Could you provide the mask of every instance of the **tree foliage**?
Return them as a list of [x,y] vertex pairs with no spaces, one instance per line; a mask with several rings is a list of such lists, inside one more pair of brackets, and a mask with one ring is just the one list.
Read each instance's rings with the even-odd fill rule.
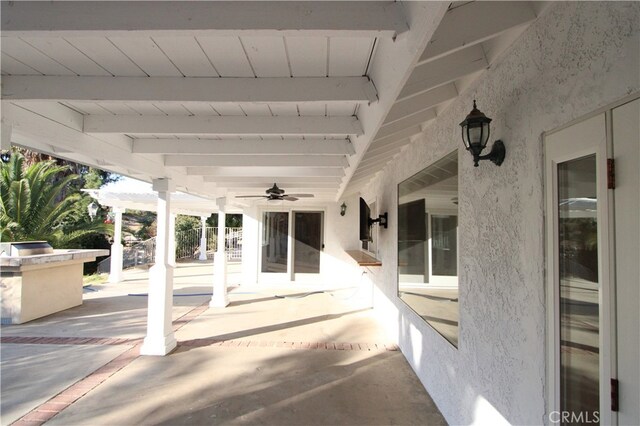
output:
[[105,234],[111,232],[112,227],[99,221],[88,221],[85,207],[89,204],[88,197],[79,192],[78,183],[79,175],[70,172],[71,166],[56,164],[56,160],[29,161],[29,165],[25,164],[25,156],[19,152],[13,152],[8,162],[0,165],[0,234],[3,241],[40,240],[48,241],[54,248],[65,248],[79,240],[95,234]]

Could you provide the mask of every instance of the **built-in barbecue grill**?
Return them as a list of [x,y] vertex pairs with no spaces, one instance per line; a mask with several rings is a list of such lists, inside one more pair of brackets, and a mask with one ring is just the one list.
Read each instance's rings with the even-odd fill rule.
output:
[[54,251],[50,244],[45,241],[29,241],[27,242],[12,242],[0,243],[0,255],[13,257],[38,255],[47,254],[53,254]]

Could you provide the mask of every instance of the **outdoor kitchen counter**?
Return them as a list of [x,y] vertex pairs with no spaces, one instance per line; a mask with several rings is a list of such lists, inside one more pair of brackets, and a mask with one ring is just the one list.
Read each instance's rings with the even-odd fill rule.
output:
[[6,256],[0,256],[0,264],[1,272],[15,272],[20,269],[34,269],[50,267],[52,263],[63,263],[71,262],[75,263],[79,261],[86,262],[90,262],[101,256],[108,256],[110,252],[104,249],[56,249],[53,253],[14,257]]
[[83,263],[94,261],[96,257],[109,255],[109,251],[100,249],[94,250],[70,250],[58,249],[45,254],[37,254],[22,256],[8,256],[4,254],[0,256],[0,274],[1,320],[2,324],[19,324],[76,306],[81,305],[83,300]]

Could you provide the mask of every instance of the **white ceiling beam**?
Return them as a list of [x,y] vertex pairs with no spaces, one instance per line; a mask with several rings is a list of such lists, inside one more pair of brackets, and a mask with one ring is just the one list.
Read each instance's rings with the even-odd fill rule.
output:
[[405,146],[409,143],[409,140],[404,140],[405,143],[391,146],[384,150],[369,155],[369,151],[362,160],[361,164],[368,164],[379,159],[386,158],[390,158],[399,152]]
[[472,44],[476,44],[496,36],[509,29],[536,19],[536,14],[530,2],[524,1],[475,1],[450,10],[446,13],[435,33],[420,58],[421,62],[434,59],[449,52],[461,49]]
[[148,135],[170,134],[175,135],[203,134],[222,135],[290,135],[345,136],[362,134],[362,127],[356,117],[286,117],[282,116],[272,117],[254,116],[250,117],[240,116],[209,117],[197,116],[123,116],[90,115],[84,117],[84,131],[88,133],[118,133]]
[[353,191],[354,193],[353,188],[360,188],[364,187],[367,183],[373,179],[373,177],[379,172],[373,172],[375,173],[371,173],[364,175],[354,176],[354,178],[349,183],[349,189],[347,193],[352,193]]
[[429,109],[457,97],[458,91],[454,82],[444,85],[412,97],[402,100],[396,102],[385,119],[385,125],[406,117],[415,113]]
[[341,140],[302,140],[240,140],[236,139],[220,140],[212,139],[206,140],[178,139],[148,139],[134,139],[132,145],[132,152],[146,154],[191,154],[214,155],[238,155],[242,154],[263,155],[274,155],[278,154],[289,155],[349,155],[354,153],[354,148],[350,141],[345,139]]
[[358,116],[361,120],[364,131],[363,135],[351,139],[356,149],[356,153],[350,159],[351,166],[346,170],[346,176],[336,197],[337,202],[345,190],[352,175],[383,122],[423,51],[446,13],[449,3],[445,2],[429,2],[407,1],[399,2],[406,11],[410,30],[400,36],[394,41],[386,39],[378,39],[376,43],[376,52],[371,59],[367,74],[376,85],[379,101],[367,106],[362,104],[358,111]]
[[377,134],[377,138],[382,138],[402,131],[413,126],[435,119],[437,115],[435,108],[431,108],[431,109],[423,111],[407,116],[392,123],[383,125]]
[[343,102],[354,103],[373,102],[378,99],[372,82],[366,77],[257,78],[165,77],[98,77],[76,76],[4,76],[2,83],[2,98],[6,100],[21,100],[84,102],[126,102],[134,105],[138,102],[158,102],[273,103],[312,103]]
[[[12,126],[12,141],[26,147],[33,147],[37,149],[42,143],[52,147],[56,154],[60,152],[64,158],[64,153],[90,153],[92,158],[100,159],[104,163],[116,164],[124,168],[135,170],[144,175],[155,177],[172,177],[181,182],[178,174],[167,175],[167,171],[162,164],[145,158],[132,156],[129,149],[107,143],[104,141],[20,107],[2,102],[2,116],[4,122]],[[66,110],[70,117],[62,122],[71,121],[72,117],[76,113],[61,106],[61,113]],[[100,166],[96,160],[86,162],[91,166],[108,169],[110,167]]]
[[276,176],[296,178],[299,177],[340,177],[344,176],[344,170],[341,168],[314,168],[310,167],[306,168],[270,167],[250,167],[246,168],[232,167],[221,167],[197,166],[195,167],[187,167],[186,170],[187,175],[194,176],[238,177],[249,177],[264,178],[268,180],[273,180]]
[[195,155],[165,155],[165,166],[195,166],[224,167],[347,167],[349,164],[345,156],[316,156],[312,155],[304,156],[274,155],[225,155],[217,156]]
[[375,150],[380,147],[387,145],[391,143],[395,143],[403,139],[406,139],[411,137],[422,132],[422,125],[416,125],[405,128],[401,131],[385,137],[381,138],[377,138],[371,145],[369,150]]
[[[342,178],[338,177],[286,177],[275,175],[277,176],[272,176],[268,179],[263,179],[264,182],[276,182],[286,184],[304,185],[309,184],[316,184],[339,185]],[[237,183],[251,184],[257,181],[256,177],[238,176],[237,177],[231,176],[203,176],[202,178],[204,182],[210,182],[219,184],[221,186]]]
[[373,171],[377,171],[381,169],[388,163],[392,160],[393,156],[390,156],[383,158],[365,164],[362,161],[354,175],[355,177],[362,173],[369,173]]
[[414,70],[400,94],[397,100],[402,100],[429,90],[435,87],[452,82],[460,78],[486,68],[489,66],[485,53],[481,45],[473,45],[433,61],[417,66]]
[[293,35],[302,36],[346,36],[391,38],[409,29],[401,4],[385,2],[285,2],[238,2],[226,1],[214,2],[146,1],[113,3],[108,1],[48,2],[2,2],[1,23],[3,35],[10,36],[102,37],[123,36],[144,36],[151,37],[170,34],[174,36],[279,36]]
[[264,179],[256,182],[254,177],[254,182],[249,183],[245,182],[228,182],[217,186],[233,190],[236,188],[247,188],[266,189],[271,187],[275,182],[280,187],[284,188],[287,192],[291,192],[290,188],[295,188],[296,192],[297,190],[304,188],[330,189],[336,192],[340,183],[288,183],[290,184],[284,183],[280,180],[268,180]]

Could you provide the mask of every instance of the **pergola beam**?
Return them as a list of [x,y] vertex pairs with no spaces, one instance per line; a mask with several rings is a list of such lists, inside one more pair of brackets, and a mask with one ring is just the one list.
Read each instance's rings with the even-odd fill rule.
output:
[[134,105],[138,102],[170,102],[241,103],[325,103],[330,102],[369,103],[377,100],[376,92],[372,82],[366,77],[252,78],[176,77],[98,77],[76,76],[4,76],[2,87],[2,99],[9,100],[88,102],[126,102]]
[[119,2],[115,8],[110,1],[42,2],[2,2],[1,21],[3,36],[109,37],[120,36],[154,36],[171,34],[175,36],[281,36],[289,35],[308,36],[346,36],[391,38],[409,29],[401,4],[384,2],[285,2],[237,2],[225,1],[217,2],[145,1]]
[[349,140],[323,140],[319,139],[305,140],[242,140],[234,139],[218,140],[214,139],[200,140],[184,139],[180,140],[172,139],[148,139],[134,139],[132,143],[132,152],[143,154],[191,154],[214,155],[238,155],[242,154],[261,155],[344,155],[354,154],[354,147]]
[[359,121],[356,117],[273,117],[253,116],[249,117],[241,116],[208,117],[196,116],[123,116],[90,115],[84,117],[84,132],[89,133],[113,133],[158,135],[163,134],[182,135],[199,134],[226,135],[299,135],[334,136],[360,135],[363,131]]
[[230,155],[216,156],[194,155],[165,155],[165,166],[190,166],[229,167],[347,167],[349,164],[345,156],[315,156],[311,155],[305,156],[273,155]]

